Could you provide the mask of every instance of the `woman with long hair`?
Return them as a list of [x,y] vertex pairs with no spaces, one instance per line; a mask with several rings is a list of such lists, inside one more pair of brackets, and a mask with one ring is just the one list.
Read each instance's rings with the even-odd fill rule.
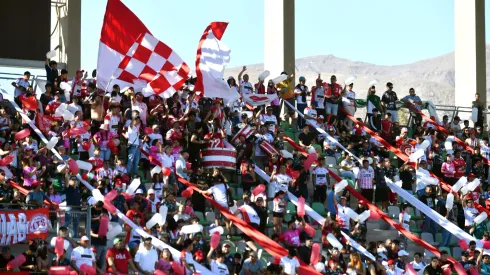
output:
[[208,142],[207,140],[204,140],[204,125],[201,123],[197,123],[191,137],[190,142],[188,145],[189,160],[192,164],[192,169],[195,169],[197,164],[200,157],[200,149],[204,147]]
[[355,252],[357,253],[351,253],[349,257],[349,261],[350,260],[347,266],[347,273],[349,274],[366,275],[366,271],[364,266],[361,260],[359,253]]
[[47,247],[43,242],[42,244],[38,246],[37,252],[37,256],[36,260],[37,264],[37,271],[42,273],[47,272],[50,268],[51,264],[48,258],[48,251]]
[[455,165],[453,161],[453,158],[451,154],[447,154],[449,155],[446,155],[446,161],[442,164],[441,168],[441,172],[444,176],[444,181],[450,184],[450,185],[454,185],[456,182],[458,178],[455,177],[456,171]]
[[273,225],[274,233],[279,234],[283,233],[282,232],[282,225],[284,216],[284,212],[286,207],[287,202],[284,198],[285,192],[281,190],[275,194],[273,201]]
[[160,255],[160,259],[155,263],[156,267],[156,270],[159,270],[164,272],[167,274],[174,274],[172,270],[172,264],[173,258],[171,253],[169,249],[168,248],[164,248],[166,249],[163,249]]

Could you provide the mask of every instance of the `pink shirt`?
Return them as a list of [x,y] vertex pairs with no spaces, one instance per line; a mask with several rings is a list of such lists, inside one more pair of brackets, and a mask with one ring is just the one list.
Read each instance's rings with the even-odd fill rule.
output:
[[32,186],[33,181],[38,179],[36,175],[32,176],[32,177],[27,174],[31,172],[36,168],[34,167],[30,167],[28,166],[23,169],[23,173],[24,179],[23,186],[28,187]]
[[290,230],[284,233],[284,235],[286,242],[292,245],[297,245],[299,246],[301,244],[299,234],[300,236],[301,229],[297,229],[293,230]]
[[108,143],[114,136],[115,135],[108,131],[106,131],[103,135],[101,132],[97,132],[94,136],[94,139],[98,142],[98,146],[99,144],[101,150],[105,150],[104,151],[108,149],[107,145]]
[[[449,163],[445,162],[442,164],[441,171],[444,170],[450,172],[455,172],[455,167],[453,162]],[[454,177],[454,173],[442,173],[447,177]]]

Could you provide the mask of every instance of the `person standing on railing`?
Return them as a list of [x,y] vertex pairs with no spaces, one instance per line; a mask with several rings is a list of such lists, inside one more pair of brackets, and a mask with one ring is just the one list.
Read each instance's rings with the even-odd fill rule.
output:
[[385,108],[386,112],[391,113],[393,122],[398,122],[398,112],[396,106],[396,102],[398,99],[396,92],[393,91],[393,85],[390,81],[386,84],[387,90],[383,95],[381,100],[384,108]]

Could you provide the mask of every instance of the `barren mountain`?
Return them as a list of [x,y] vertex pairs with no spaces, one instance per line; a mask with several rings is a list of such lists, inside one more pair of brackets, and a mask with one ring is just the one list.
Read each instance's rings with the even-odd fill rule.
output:
[[[413,87],[418,95],[424,100],[429,100],[437,104],[454,105],[454,95],[455,85],[454,78],[455,74],[454,63],[454,52],[437,57],[405,65],[389,66],[384,66],[340,58],[332,55],[327,55],[313,56],[296,59],[296,77],[305,76],[307,80],[307,86],[313,86],[318,73],[321,73],[322,79],[328,81],[331,75],[335,74],[340,83],[353,74],[358,78],[354,81],[354,90],[356,91],[358,98],[365,98],[369,82],[374,79],[380,80],[377,86],[377,92],[380,96],[385,89],[386,82],[392,82],[394,85],[394,89],[400,97],[407,95],[410,87]],[[256,80],[258,75],[263,71],[263,64],[254,64],[252,65],[247,65],[247,72],[250,76],[253,83]],[[232,75],[236,77],[241,69],[241,67],[227,69],[225,76]],[[487,61],[490,56],[490,43],[487,47]],[[487,72],[490,72],[489,62],[487,62]],[[487,83],[489,78],[487,73]]]

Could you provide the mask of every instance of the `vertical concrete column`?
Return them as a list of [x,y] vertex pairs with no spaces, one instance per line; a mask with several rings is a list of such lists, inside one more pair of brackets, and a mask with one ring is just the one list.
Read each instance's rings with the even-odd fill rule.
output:
[[486,61],[485,28],[485,0],[454,0],[455,14],[455,89],[455,106],[471,107],[471,102],[474,101],[474,94],[478,92],[483,102],[487,103],[486,86]]
[[[66,50],[65,48],[67,59],[67,68],[70,77],[75,75],[76,71],[80,69],[81,63],[81,0],[68,0],[68,14],[67,18],[69,29],[67,33]],[[90,70],[90,67],[85,69]]]
[[282,72],[285,71],[289,74],[293,73],[295,69],[295,11],[294,13],[295,0],[264,0],[264,69],[270,71],[272,79],[277,76]]

